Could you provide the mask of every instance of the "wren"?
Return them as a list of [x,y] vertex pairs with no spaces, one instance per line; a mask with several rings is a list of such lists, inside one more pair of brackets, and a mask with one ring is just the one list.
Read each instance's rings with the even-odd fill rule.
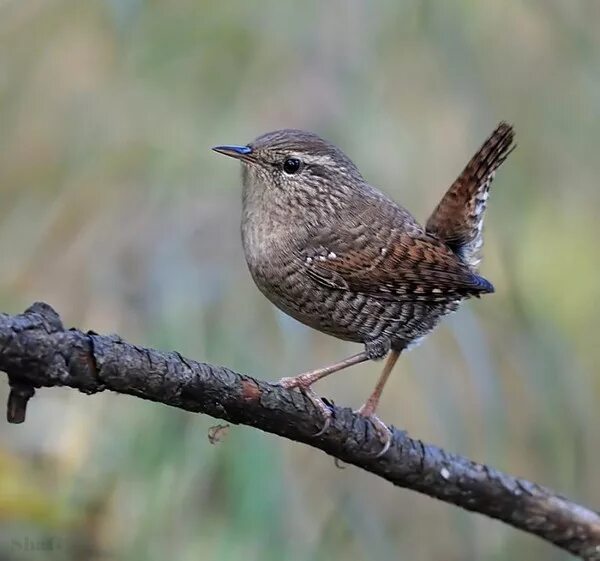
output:
[[514,130],[502,121],[448,190],[423,228],[405,208],[367,182],[354,164],[340,149],[313,133],[290,129],[274,131],[260,136],[248,145],[217,146],[212,149],[241,161],[243,182],[242,241],[247,264],[255,283],[264,295],[282,311],[310,327],[338,338],[364,344],[362,351],[341,361],[279,382],[285,388],[298,388],[310,398],[324,417],[323,433],[329,426],[331,410],[311,389],[312,384],[325,376],[361,362],[388,357],[374,391],[358,412],[371,420],[383,444],[380,456],[388,450],[391,440],[390,430],[375,414],[383,388],[401,352],[416,344],[432,331],[444,315],[456,310],[463,300],[494,292],[492,284],[478,274],[482,240],[482,227],[490,185],[496,171],[514,148]]

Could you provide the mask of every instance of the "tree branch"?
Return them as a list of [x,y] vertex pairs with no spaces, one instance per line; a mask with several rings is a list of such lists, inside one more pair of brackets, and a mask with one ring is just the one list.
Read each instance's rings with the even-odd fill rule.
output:
[[317,448],[344,462],[360,467],[393,483],[505,522],[515,527],[540,537],[586,560],[600,561],[600,515],[536,484],[506,474],[409,437],[405,432],[394,430],[393,445],[381,459],[375,457],[381,445],[371,424],[347,408],[333,407],[334,417],[330,427],[323,436],[313,437],[321,426],[321,419],[311,403],[300,394],[224,368],[186,359],[176,352],[167,353],[131,345],[117,336],[103,336],[92,332],[84,333],[75,329],[65,330],[57,313],[48,304],[36,303],[19,316],[0,314],[0,369],[7,373],[11,389],[7,410],[8,422],[24,422],[27,403],[38,387],[68,386],[89,394],[109,390],[158,402],[189,411],[206,414],[232,423],[249,425]]

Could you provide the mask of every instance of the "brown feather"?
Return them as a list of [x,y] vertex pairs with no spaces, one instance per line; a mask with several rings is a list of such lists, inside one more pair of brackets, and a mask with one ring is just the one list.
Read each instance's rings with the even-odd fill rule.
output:
[[489,282],[474,274],[444,244],[424,234],[416,236],[405,233],[398,233],[384,245],[375,237],[363,241],[361,249],[344,241],[351,237],[338,229],[330,233],[320,233],[303,252],[308,274],[314,279],[329,287],[365,294],[381,299],[397,301],[445,301],[492,292],[493,288]]
[[426,231],[448,245],[474,272],[479,264],[482,244],[482,229],[488,194],[495,172],[514,148],[514,129],[508,124],[502,121],[468,164],[446,193],[427,222]]

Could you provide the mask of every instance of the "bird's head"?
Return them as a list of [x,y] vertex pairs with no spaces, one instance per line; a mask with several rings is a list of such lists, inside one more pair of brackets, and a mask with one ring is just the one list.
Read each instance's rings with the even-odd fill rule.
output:
[[248,189],[282,189],[289,192],[302,193],[328,192],[344,186],[348,187],[357,182],[362,183],[362,177],[354,164],[340,149],[313,133],[292,129],[285,129],[263,134],[247,145],[226,145],[213,147],[214,151],[240,160],[243,167],[244,186]]

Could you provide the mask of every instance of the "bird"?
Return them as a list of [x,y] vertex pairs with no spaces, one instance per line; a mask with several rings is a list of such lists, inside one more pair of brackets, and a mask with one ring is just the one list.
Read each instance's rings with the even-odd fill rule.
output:
[[490,186],[497,170],[515,147],[513,126],[501,121],[447,191],[423,227],[405,208],[364,179],[358,168],[340,148],[313,133],[295,129],[283,129],[264,134],[245,145],[223,145],[212,147],[215,152],[240,160],[242,169],[242,244],[248,268],[257,287],[276,307],[307,326],[337,338],[363,344],[362,351],[332,364],[279,380],[280,386],[301,391],[312,401],[324,420],[322,428],[315,436],[320,436],[330,427],[332,410],[312,389],[313,384],[326,376],[362,362],[387,358],[374,390],[357,413],[370,420],[382,444],[378,457],[386,453],[393,439],[390,429],[376,414],[383,389],[401,353],[416,345],[435,328],[444,316],[456,310],[464,300],[494,292],[494,285],[479,274],[483,223]]

